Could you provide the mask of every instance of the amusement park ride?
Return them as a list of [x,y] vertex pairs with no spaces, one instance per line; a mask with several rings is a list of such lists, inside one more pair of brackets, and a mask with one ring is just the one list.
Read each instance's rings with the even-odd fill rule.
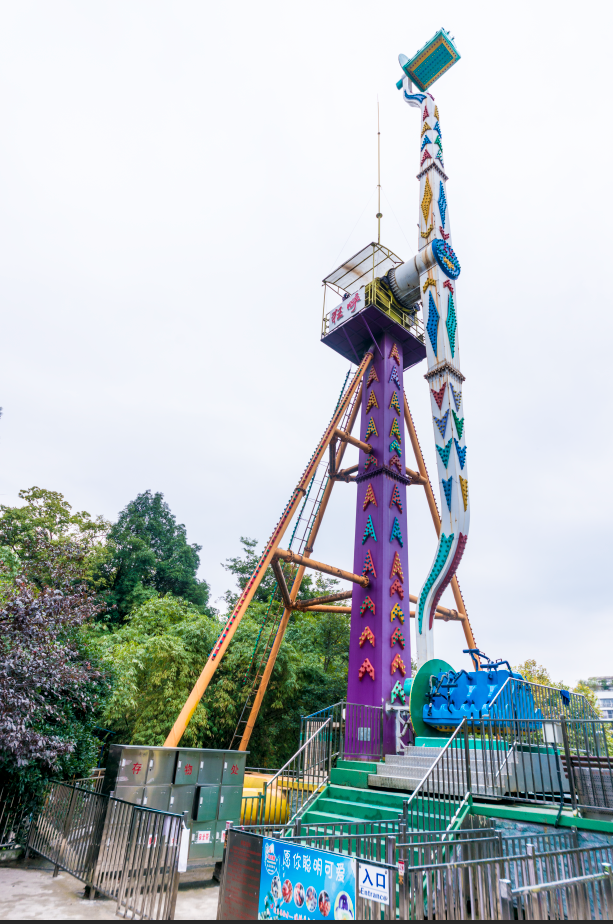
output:
[[[164,745],[176,747],[226,651],[268,567],[273,569],[282,606],[272,599],[245,682],[247,698],[231,747],[246,750],[292,611],[351,613],[347,702],[367,707],[384,707],[387,718],[382,732],[385,752],[394,752],[410,730],[409,709],[414,725],[429,725],[434,734],[451,731],[474,703],[482,707],[509,674],[496,662],[483,671],[456,574],[468,540],[470,509],[465,410],[460,356],[458,279],[462,268],[453,248],[439,107],[429,89],[460,57],[449,34],[442,29],[411,59],[398,57],[403,73],[397,84],[403,101],[420,113],[416,134],[419,233],[417,254],[405,262],[380,243],[380,203],[378,212],[379,240],[365,247],[324,279],[323,343],[357,365],[357,370],[343,390],[330,420],[261,556]],[[357,490],[353,571],[347,571],[311,558],[333,486],[338,482],[355,483]],[[438,537],[431,567],[418,594],[410,594],[407,543],[407,487],[423,489]],[[432,414],[440,503],[439,510],[420,447],[403,384],[403,373],[425,359]],[[434,658],[434,620],[460,620],[475,670],[455,673],[449,665]],[[297,601],[306,568],[353,582],[353,590],[306,601]],[[410,618],[415,618],[418,674],[411,680]],[[359,448],[359,465],[341,468],[347,444]],[[448,585],[454,594],[456,611],[438,605]],[[417,471],[406,466],[409,443],[415,456]],[[356,728],[360,738],[370,740],[369,727]],[[288,549],[280,544],[294,522]],[[359,417],[359,438],[352,433]],[[351,607],[337,604],[350,597]]]

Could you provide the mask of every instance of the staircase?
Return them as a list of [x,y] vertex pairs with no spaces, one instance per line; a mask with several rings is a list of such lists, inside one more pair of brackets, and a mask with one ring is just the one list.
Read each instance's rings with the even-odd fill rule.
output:
[[405,794],[370,790],[368,784],[369,776],[377,773],[377,764],[360,761],[339,760],[336,768],[331,771],[329,784],[301,819],[306,824],[336,825],[348,822],[397,820],[403,809],[403,801],[409,797]]

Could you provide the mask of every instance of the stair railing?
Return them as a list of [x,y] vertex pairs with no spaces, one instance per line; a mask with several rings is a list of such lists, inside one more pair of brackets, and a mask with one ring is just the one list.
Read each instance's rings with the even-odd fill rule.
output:
[[330,780],[333,758],[332,750],[333,736],[333,716],[328,716],[283,767],[265,784],[263,804],[267,822],[278,824],[288,824],[305,811]]
[[470,804],[472,793],[470,756],[467,723],[465,718],[455,731],[442,751],[412,794],[406,805],[404,815],[408,828],[415,830],[449,830],[459,818],[460,814],[466,805]]

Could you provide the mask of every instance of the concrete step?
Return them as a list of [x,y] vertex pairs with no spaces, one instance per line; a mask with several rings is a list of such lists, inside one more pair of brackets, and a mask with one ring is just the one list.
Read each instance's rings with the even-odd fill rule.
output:
[[392,808],[397,812],[401,812],[403,799],[394,793],[385,794],[379,793],[374,793],[367,788],[355,788],[341,787],[331,784],[324,795],[336,799],[357,803],[378,804],[385,808]]
[[317,805],[318,811],[337,816],[343,816],[350,820],[377,821],[397,819],[399,812],[395,809],[386,807],[376,803],[369,804],[365,802],[353,802],[337,799],[324,798],[318,800]]
[[409,746],[403,755],[391,754],[385,755],[384,762],[395,763],[401,763],[408,758],[416,757],[436,759],[440,754],[443,748]]

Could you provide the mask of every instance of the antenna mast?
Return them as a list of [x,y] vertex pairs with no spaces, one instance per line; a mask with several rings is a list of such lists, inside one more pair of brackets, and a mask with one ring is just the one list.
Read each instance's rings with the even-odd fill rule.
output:
[[381,220],[382,216],[381,209],[381,195],[380,172],[380,135],[379,112],[379,102],[377,99],[377,125],[378,133],[377,131],[378,139],[378,211],[376,217],[378,221],[378,245],[381,241],[380,229],[381,231]]

